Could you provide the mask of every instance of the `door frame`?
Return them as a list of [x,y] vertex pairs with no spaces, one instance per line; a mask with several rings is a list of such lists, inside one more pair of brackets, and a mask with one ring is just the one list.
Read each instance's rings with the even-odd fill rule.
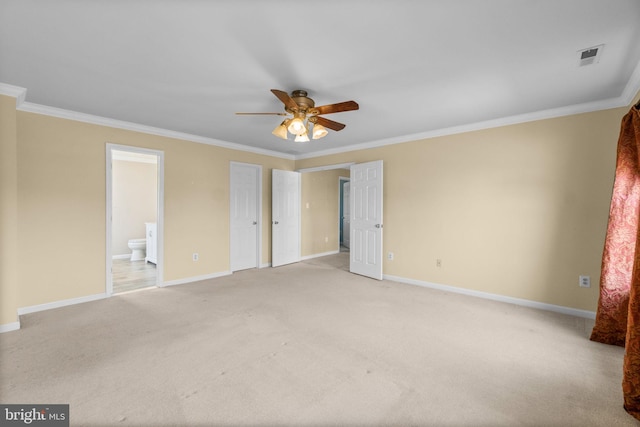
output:
[[262,188],[263,178],[262,174],[263,170],[261,165],[234,161],[230,161],[229,172],[229,271],[233,271],[231,268],[231,257],[232,253],[231,249],[232,239],[231,213],[232,206],[231,202],[232,198],[232,170],[234,165],[253,168],[257,170],[257,184],[256,199],[257,219],[256,234],[257,232],[256,247],[256,268],[262,268],[261,259],[262,261],[262,218],[263,214],[262,209]]
[[344,234],[342,234],[343,237],[341,241],[340,237],[341,233],[344,233],[343,226],[343,220],[342,218],[344,210],[343,197],[343,193],[344,183],[350,182],[350,177],[346,177],[340,176],[339,179],[339,188],[338,192],[339,202],[338,208],[339,236],[339,246],[338,250],[341,250],[342,243],[344,240]]
[[156,276],[156,286],[160,287],[164,285],[163,277],[164,255],[163,244],[164,246],[164,153],[163,151],[110,143],[106,143],[106,214],[105,218],[106,226],[106,267],[105,292],[108,297],[113,294],[112,253],[112,231],[113,175],[112,171],[113,159],[112,151],[122,151],[156,156],[157,160],[157,216],[156,220],[157,226],[157,253]]

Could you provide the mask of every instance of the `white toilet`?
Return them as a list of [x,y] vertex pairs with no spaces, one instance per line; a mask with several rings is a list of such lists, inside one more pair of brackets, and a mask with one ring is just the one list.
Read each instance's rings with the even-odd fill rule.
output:
[[146,238],[141,238],[139,239],[132,239],[128,240],[128,246],[132,251],[130,259],[131,261],[135,261],[144,260],[146,255],[145,251],[146,249]]

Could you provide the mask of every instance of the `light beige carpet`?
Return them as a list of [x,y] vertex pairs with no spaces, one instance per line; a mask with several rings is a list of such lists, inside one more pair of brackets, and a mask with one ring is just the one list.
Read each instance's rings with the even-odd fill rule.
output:
[[115,296],[104,300],[23,316],[21,330],[0,335],[0,403],[69,403],[72,425],[83,426],[121,425],[141,426],[282,425],[515,426],[639,426],[622,408],[621,373],[623,349],[588,341],[591,322],[568,316],[386,281],[377,281],[347,273],[348,254],[340,254],[282,267],[239,272],[224,278]]

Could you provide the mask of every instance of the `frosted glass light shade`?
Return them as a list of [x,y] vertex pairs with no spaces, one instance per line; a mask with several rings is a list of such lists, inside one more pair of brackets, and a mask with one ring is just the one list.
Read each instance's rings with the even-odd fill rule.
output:
[[306,132],[306,128],[304,123],[303,120],[298,117],[294,117],[296,118],[292,119],[288,127],[288,131],[293,134],[296,135],[300,135]]
[[296,136],[295,141],[296,142],[306,142],[310,141],[308,136],[306,132],[302,134]]
[[327,135],[329,133],[328,132],[324,126],[318,124],[314,124],[312,137],[315,141],[315,139],[319,139]]
[[284,123],[284,122],[279,125],[273,130],[272,134],[278,137],[286,140],[287,138],[287,129]]

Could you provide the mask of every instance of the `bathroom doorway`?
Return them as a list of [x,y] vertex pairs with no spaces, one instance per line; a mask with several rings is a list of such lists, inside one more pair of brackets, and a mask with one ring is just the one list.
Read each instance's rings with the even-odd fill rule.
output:
[[107,270],[106,291],[108,295],[138,290],[161,285],[162,232],[163,153],[158,151],[138,148],[107,144]]

